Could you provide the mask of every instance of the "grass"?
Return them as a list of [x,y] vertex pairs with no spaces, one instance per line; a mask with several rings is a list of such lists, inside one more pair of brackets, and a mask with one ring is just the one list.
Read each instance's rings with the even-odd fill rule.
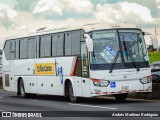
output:
[[149,59],[150,63],[157,61],[160,61],[160,52],[149,52]]

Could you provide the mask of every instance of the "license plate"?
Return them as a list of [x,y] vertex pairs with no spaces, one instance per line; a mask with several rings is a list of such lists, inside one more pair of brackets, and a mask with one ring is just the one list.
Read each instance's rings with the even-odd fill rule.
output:
[[122,91],[124,91],[129,90],[129,86],[122,86]]

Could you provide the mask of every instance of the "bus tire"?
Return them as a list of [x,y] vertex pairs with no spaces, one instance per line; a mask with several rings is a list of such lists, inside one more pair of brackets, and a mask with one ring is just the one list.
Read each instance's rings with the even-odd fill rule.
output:
[[72,83],[70,81],[69,86],[69,98],[71,102],[76,103],[78,100],[78,98],[74,96]]
[[24,83],[22,79],[20,81],[19,87],[20,95],[22,98],[26,98],[27,96],[27,94],[25,92]]
[[114,96],[116,100],[116,101],[120,102],[124,102],[126,99],[128,95],[128,93],[123,93],[125,94],[115,94]]

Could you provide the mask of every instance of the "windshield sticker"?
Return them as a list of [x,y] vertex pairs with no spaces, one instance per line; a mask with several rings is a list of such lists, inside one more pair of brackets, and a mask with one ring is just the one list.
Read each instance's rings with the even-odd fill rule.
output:
[[104,54],[106,53],[101,52],[100,55],[109,63],[111,63],[111,60]]
[[148,56],[145,56],[144,58],[147,62],[149,60]]
[[103,51],[107,56],[108,57],[112,60],[113,58],[114,60],[114,56],[106,49],[103,50]]
[[115,58],[116,54],[116,53],[113,49],[108,46],[106,46],[106,47],[103,51],[103,52],[99,54],[109,63],[111,63],[111,61]]
[[107,50],[111,52],[114,56],[116,56],[116,52],[111,48],[112,47],[106,46]]

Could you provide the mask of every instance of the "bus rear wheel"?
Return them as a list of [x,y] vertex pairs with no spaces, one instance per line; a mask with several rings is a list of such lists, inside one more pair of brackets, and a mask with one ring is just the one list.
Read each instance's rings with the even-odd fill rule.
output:
[[115,100],[119,102],[124,102],[126,99],[128,95],[128,93],[123,93],[125,94],[116,94],[113,96],[117,99]]
[[78,98],[74,96],[72,83],[70,81],[69,88],[69,98],[71,102],[76,103],[78,100]]

